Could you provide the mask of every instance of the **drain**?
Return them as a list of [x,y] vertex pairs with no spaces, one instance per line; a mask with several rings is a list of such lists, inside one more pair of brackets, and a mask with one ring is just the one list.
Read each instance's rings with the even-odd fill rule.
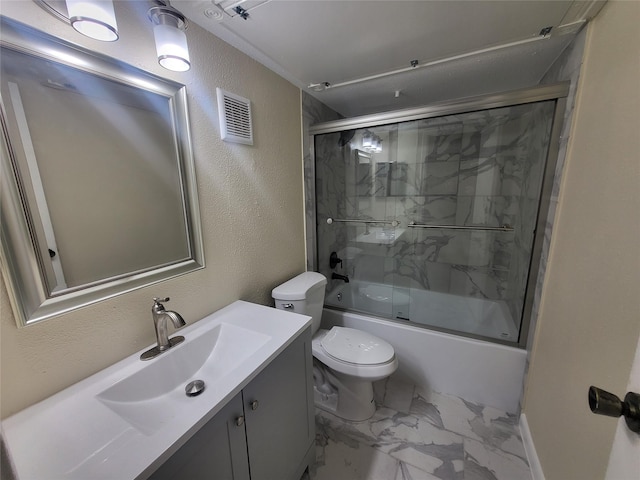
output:
[[192,397],[196,396],[200,394],[204,391],[205,387],[204,381],[200,380],[196,380],[191,382],[186,385],[185,390],[187,396]]
[[504,338],[510,337],[510,334],[507,332],[503,332],[499,335]]

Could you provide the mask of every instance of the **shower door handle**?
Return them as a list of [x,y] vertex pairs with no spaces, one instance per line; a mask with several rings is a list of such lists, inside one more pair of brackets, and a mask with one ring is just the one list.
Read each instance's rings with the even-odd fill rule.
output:
[[624,401],[620,400],[616,395],[593,386],[590,386],[588,394],[588,399],[590,408],[593,413],[617,418],[621,416],[625,416],[625,421],[629,429],[634,432],[640,434],[640,394],[632,392],[628,392],[625,396]]

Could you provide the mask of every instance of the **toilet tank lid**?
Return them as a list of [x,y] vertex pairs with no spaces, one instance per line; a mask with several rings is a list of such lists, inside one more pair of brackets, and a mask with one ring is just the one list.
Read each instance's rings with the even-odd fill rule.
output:
[[272,298],[280,300],[301,300],[305,299],[308,292],[314,288],[320,287],[324,287],[327,283],[326,277],[320,273],[314,272],[305,272],[297,276],[278,286],[272,290]]

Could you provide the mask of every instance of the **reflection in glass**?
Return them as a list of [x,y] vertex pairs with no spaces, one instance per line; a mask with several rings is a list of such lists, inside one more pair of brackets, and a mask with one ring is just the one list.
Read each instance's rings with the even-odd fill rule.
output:
[[195,173],[189,129],[186,86],[147,73],[113,59],[66,42],[4,17],[0,17],[1,106],[2,140],[0,144],[2,242],[0,250],[3,272],[13,312],[19,326],[27,325],[204,267],[203,249]]
[[[358,129],[349,144],[340,145],[340,132],[315,135],[318,256],[319,270],[330,278],[328,255],[335,250],[344,261],[342,273],[349,274],[349,284],[334,280],[328,285],[327,304],[477,336],[518,342],[542,182],[556,101],[547,101]],[[337,219],[398,220],[399,226],[335,222],[329,226],[325,221],[328,216]],[[384,146],[381,152],[362,152],[363,141],[367,142],[372,134],[380,138]],[[464,228],[416,228],[414,224],[470,227]],[[472,227],[500,227],[504,224],[513,228],[504,230],[485,230]]]
[[13,137],[21,141],[13,145],[28,196],[38,208],[31,212],[42,220],[35,223],[47,240],[43,246],[56,269],[50,283],[54,292],[185,259],[189,256],[179,168],[176,159],[171,113],[166,99],[151,92],[140,93],[137,89],[62,65],[31,57],[10,50],[2,51],[2,92]]

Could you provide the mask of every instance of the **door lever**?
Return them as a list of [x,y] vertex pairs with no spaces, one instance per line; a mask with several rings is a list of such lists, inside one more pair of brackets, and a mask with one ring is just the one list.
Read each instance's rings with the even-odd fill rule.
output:
[[593,413],[617,418],[623,415],[628,428],[634,432],[640,434],[640,394],[629,392],[625,395],[624,401],[621,401],[616,395],[593,386],[589,386],[588,399],[590,408]]

